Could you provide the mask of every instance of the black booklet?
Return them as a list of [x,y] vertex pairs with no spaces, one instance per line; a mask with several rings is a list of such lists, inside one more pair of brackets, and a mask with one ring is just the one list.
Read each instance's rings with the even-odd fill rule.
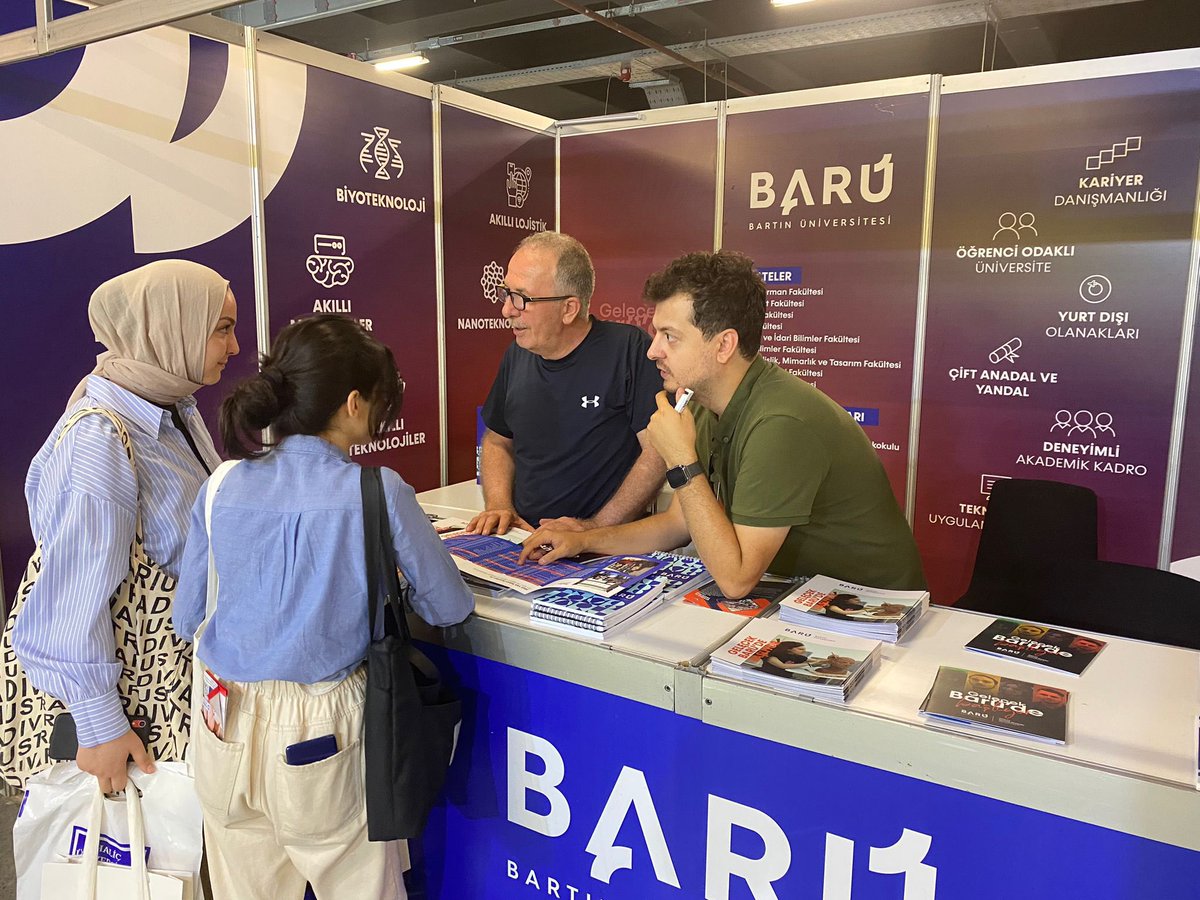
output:
[[1090,636],[1078,634],[1049,626],[1009,619],[997,619],[965,645],[966,649],[1039,665],[1076,676],[1080,675],[1104,648],[1106,642]]
[[1062,688],[1022,681],[987,673],[942,666],[920,709],[923,714],[943,720],[1001,733],[1016,734],[1040,741],[1062,744],[1066,743],[1066,720],[1070,693]]

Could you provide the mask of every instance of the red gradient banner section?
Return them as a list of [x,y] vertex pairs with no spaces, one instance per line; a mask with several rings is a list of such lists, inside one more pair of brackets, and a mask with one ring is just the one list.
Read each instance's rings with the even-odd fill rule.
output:
[[753,257],[768,286],[768,306],[761,355],[822,390],[849,411],[870,437],[902,505],[905,497],[928,125],[929,96],[927,92],[729,115],[727,127],[723,245]]
[[443,222],[448,448],[448,481],[453,483],[476,478],[476,410],[483,405],[503,354],[513,339],[495,292],[516,244],[531,233],[555,229],[555,138],[443,104],[441,121],[442,145]]
[[1084,485],[1098,493],[1100,558],[1149,566],[1157,564],[1188,272],[1200,141],[1200,71],[1176,71],[959,93],[942,96],[916,506],[915,530],[935,601],[955,602],[968,584],[991,484],[998,478],[1045,479]]
[[640,300],[646,278],[683,253],[713,248],[717,139],[715,119],[563,137],[560,144],[561,230],[581,240],[591,253],[597,272],[597,285],[590,312],[599,319],[635,324],[649,330],[652,310]]
[[362,464],[394,467],[418,492],[440,485],[440,442],[437,349],[437,311],[433,200],[432,106],[429,100],[310,66],[303,124],[291,163],[265,205],[270,322],[273,336],[291,321],[325,312],[353,317],[393,351],[406,386],[402,410],[379,440],[354,449],[354,458]]

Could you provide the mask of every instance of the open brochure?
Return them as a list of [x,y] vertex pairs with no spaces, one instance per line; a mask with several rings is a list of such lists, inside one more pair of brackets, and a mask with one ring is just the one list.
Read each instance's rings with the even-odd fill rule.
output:
[[1080,675],[1104,648],[1107,642],[1094,637],[1078,634],[1049,626],[1009,619],[996,619],[965,645],[966,649],[1038,665],[1073,675]]
[[661,578],[643,579],[612,597],[603,597],[595,594],[569,588],[559,588],[536,592],[532,597],[530,620],[532,624],[542,625],[548,622],[566,628],[570,633],[585,632],[587,637],[609,635],[618,627],[647,613],[661,600],[664,584]]
[[943,666],[938,669],[934,683],[919,709],[923,714],[943,720],[1001,733],[1014,734],[1045,742],[1064,744],[1066,740],[1066,720],[1070,693],[1064,689],[976,671]]
[[881,646],[879,641],[852,637],[784,623],[774,618],[753,620],[713,654],[710,663],[713,672],[780,690],[841,702],[848,697],[877,662]]
[[458,534],[443,539],[445,544],[461,573],[526,594],[545,588],[567,587],[606,597],[611,597],[665,567],[665,561],[645,556],[596,556],[565,559],[544,565],[531,561],[521,565],[518,561],[522,546],[504,537]]

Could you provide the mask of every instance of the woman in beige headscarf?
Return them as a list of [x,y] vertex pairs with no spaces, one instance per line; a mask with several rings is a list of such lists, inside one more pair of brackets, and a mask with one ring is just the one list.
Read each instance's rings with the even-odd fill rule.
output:
[[[34,687],[64,704],[75,720],[79,768],[96,775],[104,791],[123,789],[129,756],[146,772],[154,766],[129,719],[148,719],[150,747],[159,758],[179,758],[186,740],[187,697],[189,653],[170,628],[170,608],[192,504],[208,474],[220,461],[191,394],[218,381],[229,358],[238,352],[235,299],[226,279],[207,267],[183,260],[153,262],[102,284],[92,295],[88,313],[97,340],[108,349],[98,357],[96,368],[76,388],[67,409],[32,462],[25,486],[31,526],[39,545],[40,568],[31,564],[15,604],[11,645]],[[0,768],[8,778],[11,766],[44,766],[44,738],[37,723],[17,721],[0,727]],[[33,761],[6,758],[22,743],[33,747]]]

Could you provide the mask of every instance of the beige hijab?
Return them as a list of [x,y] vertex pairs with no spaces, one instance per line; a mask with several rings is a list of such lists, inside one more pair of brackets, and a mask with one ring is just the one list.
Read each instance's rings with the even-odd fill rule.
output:
[[[154,262],[106,281],[93,292],[89,305],[89,319],[97,341],[109,349],[98,356],[93,374],[99,375],[143,398],[162,405],[172,404],[201,388],[207,344],[219,318],[229,282],[209,267],[185,260],[164,260]],[[68,407],[85,394],[86,378],[74,389]]]

